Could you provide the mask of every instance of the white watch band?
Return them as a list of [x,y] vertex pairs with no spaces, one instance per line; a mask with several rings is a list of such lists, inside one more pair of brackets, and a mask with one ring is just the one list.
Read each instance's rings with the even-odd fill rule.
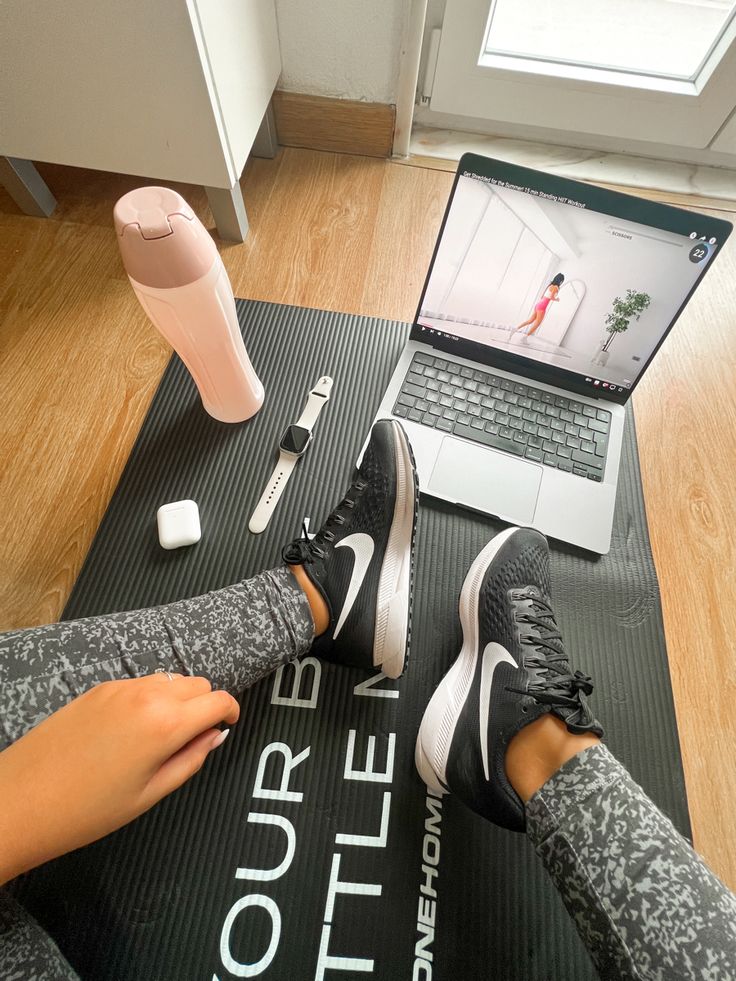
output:
[[[249,523],[249,530],[256,535],[263,532],[267,526],[286,485],[298,461],[298,456],[280,450],[279,460],[254,511]],[[311,431],[322,409],[329,399],[333,381],[329,376],[322,376],[311,390],[305,407],[295,425]]]
[[328,376],[322,376],[310,391],[306,405],[295,425],[300,426],[307,429],[311,432],[320,412],[330,397],[330,393],[333,385],[333,379]]
[[249,529],[253,534],[258,534],[264,531],[297,462],[298,457],[283,452],[279,455],[279,460],[254,511],[249,523]]

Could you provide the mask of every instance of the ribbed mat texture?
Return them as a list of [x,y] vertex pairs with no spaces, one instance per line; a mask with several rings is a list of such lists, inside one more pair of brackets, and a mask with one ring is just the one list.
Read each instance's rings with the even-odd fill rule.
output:
[[[525,838],[489,826],[450,797],[433,819],[412,761],[416,730],[430,694],[459,650],[458,594],[466,571],[477,552],[500,528],[491,520],[423,498],[420,508],[412,657],[407,677],[367,688],[362,673],[324,664],[313,709],[272,704],[274,681],[269,678],[243,695],[241,721],[195,779],[135,823],[104,840],[36,871],[19,884],[19,895],[54,936],[82,977],[102,981],[220,981],[242,976],[297,980],[372,977],[387,981],[430,977],[415,965],[417,942],[435,981],[465,979],[592,981],[596,975],[559,899]],[[279,563],[280,547],[298,534],[305,515],[317,528],[347,486],[357,455],[408,332],[406,326],[383,320],[240,300],[237,308],[249,352],[267,391],[265,406],[253,420],[241,425],[220,425],[205,414],[193,384],[178,357],[170,363],[66,609],[65,619],[162,603],[216,588]],[[628,415],[612,549],[601,559],[552,543],[553,599],[574,664],[595,678],[594,709],[606,728],[608,745],[686,835],[689,825],[657,585],[647,531],[632,415]],[[311,385],[325,372],[335,377],[333,398],[318,420],[315,441],[293,475],[267,532],[257,538],[247,533],[248,518],[275,463],[278,436],[300,413]],[[192,548],[165,553],[156,542],[155,515],[158,505],[192,497],[200,506],[204,538]],[[287,778],[301,800],[254,797],[258,764],[265,748],[276,742],[306,756]],[[432,930],[418,926],[420,889],[430,862],[436,898]],[[268,787],[279,788],[284,762],[276,750],[264,772]],[[373,780],[350,775],[365,766],[374,746]],[[335,882],[364,884],[349,892]]]

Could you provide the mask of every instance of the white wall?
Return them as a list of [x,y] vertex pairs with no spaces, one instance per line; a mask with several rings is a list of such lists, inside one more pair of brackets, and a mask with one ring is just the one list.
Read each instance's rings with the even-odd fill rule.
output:
[[409,8],[409,0],[281,0],[276,0],[282,63],[282,74],[278,87],[283,90],[330,97],[394,104],[396,100],[400,51]]

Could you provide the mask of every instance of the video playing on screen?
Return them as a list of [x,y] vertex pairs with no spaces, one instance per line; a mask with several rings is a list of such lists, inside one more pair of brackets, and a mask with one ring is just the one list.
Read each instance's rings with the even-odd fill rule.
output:
[[694,230],[688,236],[621,219],[585,207],[579,202],[527,188],[517,188],[507,182],[465,173],[459,179],[416,323],[422,327],[477,342],[573,372],[618,391],[631,388],[714,252],[714,240],[702,240]]

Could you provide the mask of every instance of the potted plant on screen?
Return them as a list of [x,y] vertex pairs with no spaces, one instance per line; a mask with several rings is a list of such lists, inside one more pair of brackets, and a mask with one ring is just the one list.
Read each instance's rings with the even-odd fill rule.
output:
[[633,319],[638,320],[641,314],[651,303],[651,298],[649,294],[629,289],[628,288],[624,297],[617,296],[613,302],[611,311],[606,315],[605,321],[608,338],[604,341],[593,359],[593,364],[606,365],[609,358],[610,347],[616,335],[627,331]]

